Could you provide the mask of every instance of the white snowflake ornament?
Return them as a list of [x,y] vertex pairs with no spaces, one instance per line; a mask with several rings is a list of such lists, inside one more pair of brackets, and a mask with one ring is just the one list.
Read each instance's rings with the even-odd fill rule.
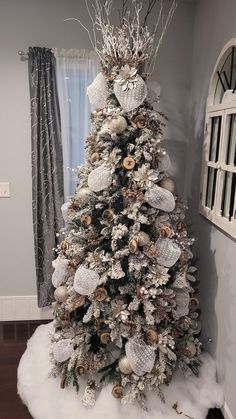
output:
[[81,295],[91,295],[95,290],[97,288],[99,277],[98,273],[90,269],[85,268],[84,266],[80,266],[77,270],[75,274],[74,281],[74,287],[75,291]]

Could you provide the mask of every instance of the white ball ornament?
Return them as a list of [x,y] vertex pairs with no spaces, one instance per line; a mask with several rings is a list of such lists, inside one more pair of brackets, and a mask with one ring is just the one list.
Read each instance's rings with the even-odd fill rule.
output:
[[66,301],[68,297],[67,288],[64,286],[60,286],[55,290],[54,295],[55,299],[60,302],[64,302]]
[[165,189],[172,193],[175,191],[175,185],[176,187],[174,180],[168,177],[163,179],[162,179],[159,184],[159,186],[160,186]]
[[150,238],[148,234],[143,231],[140,231],[138,234],[137,238],[138,242],[138,245],[141,246],[145,246],[150,242]]
[[74,287],[75,291],[81,295],[91,295],[95,290],[97,288],[99,277],[98,273],[92,270],[88,269],[83,266],[80,266],[77,270],[75,274],[74,281]]
[[65,280],[66,276],[68,272],[68,265],[69,261],[66,259],[64,259],[59,257],[53,261],[52,264],[53,268],[55,269],[52,275],[52,283],[55,288],[59,287]]
[[127,129],[127,125],[128,125],[126,120],[123,116],[119,115],[115,117],[114,117],[111,119],[106,121],[104,125],[104,128],[109,130],[113,133],[120,134]]
[[88,177],[88,185],[90,189],[94,192],[98,192],[106,189],[109,188],[112,183],[112,176],[111,172],[107,167],[103,166],[99,166],[90,173]]
[[87,205],[91,198],[92,192],[88,187],[78,187],[76,190],[75,199],[81,207]]
[[74,351],[73,348],[73,341],[70,339],[64,339],[53,344],[53,350],[52,348],[53,355],[56,361],[59,362],[64,362],[71,357]]
[[118,363],[120,371],[124,374],[131,374],[133,371],[129,362],[128,358],[125,356],[119,360],[119,365]]

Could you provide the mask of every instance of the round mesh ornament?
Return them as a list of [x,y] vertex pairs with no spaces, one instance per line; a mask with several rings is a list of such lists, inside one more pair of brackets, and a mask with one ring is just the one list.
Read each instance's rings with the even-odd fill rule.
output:
[[185,289],[180,289],[176,291],[175,302],[176,300],[176,307],[175,309],[178,316],[181,317],[188,315],[189,311],[189,307],[190,299],[189,292]]
[[86,268],[82,266],[80,266],[77,270],[75,274],[74,281],[74,288],[76,292],[82,295],[89,295],[93,293],[97,287],[99,278],[99,274],[94,271]]
[[156,242],[156,244],[158,252],[157,260],[158,264],[162,265],[166,267],[171,267],[176,263],[179,258],[181,254],[181,251],[177,244],[170,239],[168,238],[159,238]]
[[151,346],[148,345],[141,339],[137,337],[131,339],[126,343],[125,348],[127,358],[130,365],[135,374],[139,376],[151,371],[154,365],[155,359],[155,353]]
[[110,171],[110,170],[103,166],[99,166],[99,167],[95,169],[89,174],[88,179],[88,185],[90,189],[94,192],[98,192],[108,188],[112,183],[112,175]]
[[97,109],[104,108],[106,105],[106,101],[109,94],[107,86],[106,80],[102,73],[100,71],[92,83],[88,86],[87,90],[87,94],[89,98],[91,105],[95,107]]
[[175,207],[175,200],[173,194],[169,191],[156,185],[154,185],[154,186],[146,191],[144,197],[146,201],[149,205],[153,207],[164,211],[169,212],[173,211]]
[[114,83],[114,92],[121,106],[126,113],[135,109],[142,104],[145,99],[147,95],[147,87],[143,79],[138,75],[137,74],[136,79],[137,80],[133,84],[132,88],[128,89],[125,90],[123,85],[118,83]]
[[63,362],[70,358],[74,351],[73,348],[73,341],[70,339],[66,339],[62,340],[53,344],[53,350],[52,348],[53,355],[56,361],[59,362]]

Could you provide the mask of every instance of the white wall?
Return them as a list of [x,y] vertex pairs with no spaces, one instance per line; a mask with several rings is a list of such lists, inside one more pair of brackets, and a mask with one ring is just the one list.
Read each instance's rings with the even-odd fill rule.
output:
[[[91,48],[86,34],[80,26],[74,22],[62,22],[66,17],[78,17],[87,25],[88,19],[83,0],[0,0],[0,140],[1,144],[0,153],[0,181],[10,181],[12,195],[10,199],[0,199],[0,235],[1,239],[0,264],[1,270],[0,295],[9,296],[33,295],[36,293],[31,202],[31,164],[30,115],[27,68],[27,62],[21,62],[17,53],[19,49],[27,50],[29,46],[40,46],[64,48]],[[193,6],[188,2],[184,2],[180,6],[174,18],[173,23],[167,35],[161,48],[156,76],[162,85],[163,105],[169,116],[172,129],[169,134],[172,140],[177,140],[181,146],[186,139],[188,131],[185,123],[187,108],[186,104],[190,85],[190,65],[193,17]],[[181,181],[180,190],[183,184],[183,171]],[[182,65],[184,59],[186,64]]]
[[192,78],[192,90],[190,98],[192,134],[187,157],[186,195],[190,202],[190,218],[193,223],[193,230],[198,238],[195,248],[195,254],[200,257],[199,264],[199,277],[201,281],[201,294],[203,335],[207,338],[212,336],[213,342],[207,347],[217,358],[219,380],[223,383],[225,392],[226,402],[233,416],[236,417],[236,329],[235,325],[236,313],[236,242],[206,220],[198,214],[198,202],[200,178],[200,167],[203,138],[203,131],[205,106],[208,87],[213,68],[221,49],[228,40],[236,36],[236,26],[235,22],[236,10],[236,0],[200,0],[197,5],[195,23]]

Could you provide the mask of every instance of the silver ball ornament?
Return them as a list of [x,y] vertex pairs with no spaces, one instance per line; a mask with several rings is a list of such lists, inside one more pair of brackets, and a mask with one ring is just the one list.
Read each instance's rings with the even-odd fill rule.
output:
[[172,193],[175,191],[175,187],[176,187],[174,180],[168,177],[163,179],[162,179],[159,184],[159,186],[160,186],[165,189]]
[[67,288],[64,286],[59,286],[54,292],[54,296],[57,301],[61,302],[65,302],[68,297]]
[[133,371],[131,367],[127,357],[125,356],[119,360],[119,365],[118,363],[120,371],[125,374],[131,374]]

